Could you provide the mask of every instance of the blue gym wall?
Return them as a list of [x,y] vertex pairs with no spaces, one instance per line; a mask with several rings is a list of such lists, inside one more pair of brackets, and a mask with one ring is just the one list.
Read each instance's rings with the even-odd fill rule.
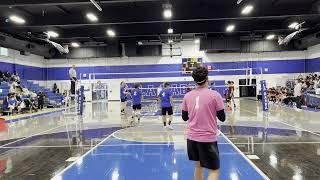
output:
[[[267,74],[278,74],[301,73],[320,72],[320,57],[315,59],[311,59],[285,60],[275,60],[253,61],[225,62],[207,63],[204,65],[211,65],[215,69],[228,69],[255,68],[263,68],[263,70],[268,69],[262,73]],[[97,75],[95,79],[110,79],[133,78],[139,78],[172,77],[180,77],[187,76],[180,72],[168,73],[156,73],[154,72],[182,71],[182,64],[155,64],[153,65],[141,65],[103,66],[81,67],[77,67],[77,72],[82,74],[97,73],[126,73],[151,72],[153,73],[139,74],[129,74]],[[69,67],[54,67],[50,68],[47,68],[48,80],[69,80],[68,71]],[[245,71],[228,71],[226,72],[211,72],[210,74],[211,76],[218,75],[244,75]],[[257,70],[252,72],[255,74],[259,74],[261,70]]]
[[8,72],[12,73],[16,71],[19,75],[21,79],[34,80],[47,80],[47,69],[45,68],[30,66],[23,65],[10,63],[2,62],[1,63],[1,58],[0,61],[0,70],[3,72],[10,71]]
[[[314,59],[283,60],[246,61],[232,62],[227,62],[205,63],[206,65],[210,65],[216,69],[238,69],[250,67],[251,68],[258,68],[269,69],[263,72],[265,74],[274,74],[297,73],[301,73],[320,72],[320,58],[316,58]],[[69,80],[68,71],[69,67],[59,67],[45,68],[30,66],[8,63],[4,62],[0,62],[0,68],[3,72],[7,70],[11,72],[17,71],[22,79],[35,80]],[[78,73],[124,73],[147,72],[158,72],[181,71],[181,64],[156,64],[150,65],[106,66],[77,67]],[[178,73],[146,74],[109,75],[101,76],[97,76],[96,79],[106,79],[131,78],[141,78],[164,77],[179,77],[186,76],[181,73],[177,72]],[[233,72],[230,71],[226,72],[213,72],[209,75],[233,75],[244,74],[244,72],[236,71]],[[260,69],[259,71],[252,73],[260,73]]]

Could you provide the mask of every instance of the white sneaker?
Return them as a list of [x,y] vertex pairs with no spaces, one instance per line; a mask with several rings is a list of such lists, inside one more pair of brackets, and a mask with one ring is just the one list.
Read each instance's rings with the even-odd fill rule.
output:
[[172,125],[169,125],[168,128],[170,130],[174,130],[174,129]]
[[164,126],[163,129],[165,132],[167,130],[167,126]]

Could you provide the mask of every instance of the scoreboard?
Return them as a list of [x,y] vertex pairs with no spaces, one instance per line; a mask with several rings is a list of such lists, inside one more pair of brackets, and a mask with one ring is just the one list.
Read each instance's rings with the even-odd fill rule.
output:
[[182,58],[182,71],[184,74],[188,74],[192,73],[194,69],[195,69],[199,66],[202,66],[203,62],[202,58]]

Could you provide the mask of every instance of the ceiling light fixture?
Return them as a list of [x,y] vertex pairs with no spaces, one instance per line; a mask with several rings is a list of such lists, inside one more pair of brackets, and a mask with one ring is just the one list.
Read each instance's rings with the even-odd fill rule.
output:
[[169,34],[173,34],[173,29],[171,28],[169,28],[168,31]]
[[170,19],[172,16],[172,10],[170,9],[165,9],[163,13],[163,14],[166,19]]
[[98,20],[97,16],[92,13],[87,13],[86,16],[90,21],[98,21]]
[[51,37],[56,38],[60,35],[54,31],[48,31],[47,34],[48,35]]
[[142,41],[138,41],[138,45],[143,45],[143,42]]
[[173,42],[173,40],[169,39],[168,42],[170,44],[174,43]]
[[226,29],[227,32],[233,32],[235,28],[235,25],[228,25]]
[[241,13],[241,14],[246,15],[250,14],[252,12],[253,8],[253,6],[252,5],[248,5],[244,7]]
[[13,15],[9,17],[10,20],[18,24],[24,24],[26,21],[22,18],[18,16],[14,15]]
[[294,22],[292,23],[288,26],[288,27],[292,29],[296,29],[294,28],[300,24],[298,22]]
[[275,34],[271,34],[265,37],[267,38],[265,39],[269,40],[273,40],[274,39],[276,35]]
[[94,0],[90,0],[93,5],[100,11],[102,11],[102,9],[100,5]]
[[80,47],[80,44],[76,42],[72,42],[71,45],[71,46],[76,48]]
[[163,15],[165,19],[171,19],[172,17],[172,5],[169,3],[164,4],[162,5],[163,9]]
[[199,44],[200,43],[200,39],[195,39],[194,42],[195,44]]
[[116,34],[113,30],[109,29],[107,31],[107,35],[111,37],[115,37],[116,35]]

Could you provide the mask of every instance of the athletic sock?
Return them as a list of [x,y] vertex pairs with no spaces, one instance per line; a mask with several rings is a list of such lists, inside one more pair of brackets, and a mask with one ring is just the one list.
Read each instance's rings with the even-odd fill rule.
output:
[[164,126],[166,126],[166,122],[163,122]]
[[171,121],[168,122],[169,126],[171,125]]

